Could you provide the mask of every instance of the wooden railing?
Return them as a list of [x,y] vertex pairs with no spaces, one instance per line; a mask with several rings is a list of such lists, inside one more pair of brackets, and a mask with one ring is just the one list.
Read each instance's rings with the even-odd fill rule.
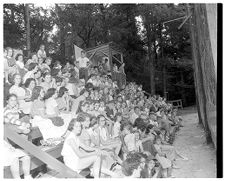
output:
[[174,106],[172,107],[179,108],[183,109],[182,100],[180,99],[176,100],[167,101],[167,102],[172,104]]
[[[37,158],[41,161],[46,164],[52,169],[58,172],[59,173],[58,176],[60,178],[83,178],[82,176],[65,165],[61,162],[56,159],[55,157],[50,154],[49,154],[51,150],[50,148],[49,153],[46,152],[41,149],[40,147],[36,146],[19,135],[13,131],[13,130],[6,126],[4,126],[4,136],[12,141],[25,150],[27,153],[32,155]],[[59,145],[60,148],[63,145]]]

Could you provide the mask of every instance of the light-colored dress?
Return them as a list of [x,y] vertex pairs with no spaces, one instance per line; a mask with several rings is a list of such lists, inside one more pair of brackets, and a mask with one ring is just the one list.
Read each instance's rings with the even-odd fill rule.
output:
[[79,138],[74,135],[75,134],[71,132],[65,140],[63,146],[61,154],[63,157],[65,165],[66,165],[73,170],[79,172],[81,171],[79,167],[80,159],[73,150],[70,144],[69,145],[70,140],[73,140],[75,143],[77,147],[79,147],[81,142],[80,142]]
[[[161,165],[163,169],[170,168],[172,165],[171,159],[170,161],[168,158],[161,156],[160,157],[158,153],[157,153],[155,157],[156,157],[156,158],[159,162]],[[154,144],[154,146],[157,152],[162,152],[161,151],[161,145]]]
[[45,110],[45,105],[43,101],[37,100],[35,100],[32,105],[31,109],[31,113],[33,117],[33,118],[31,121],[33,127],[38,127],[43,136],[43,139],[46,140],[52,138],[58,138],[62,136],[66,131],[72,118],[72,115],[70,114],[65,114],[61,113],[60,116],[61,117],[62,117],[64,121],[64,125],[63,125],[59,127],[54,125],[50,119],[43,118],[39,115]]

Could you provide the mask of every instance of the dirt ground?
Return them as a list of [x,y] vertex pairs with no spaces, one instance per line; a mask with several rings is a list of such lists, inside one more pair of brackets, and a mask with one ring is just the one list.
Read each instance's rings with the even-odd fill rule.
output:
[[173,175],[177,178],[216,178],[216,152],[212,145],[207,145],[205,141],[205,137],[203,128],[198,124],[198,116],[197,112],[196,107],[188,107],[178,113],[183,117],[183,126],[177,134],[174,144],[179,151],[184,155],[190,159],[187,161],[178,160],[176,162],[180,169],[173,169]]

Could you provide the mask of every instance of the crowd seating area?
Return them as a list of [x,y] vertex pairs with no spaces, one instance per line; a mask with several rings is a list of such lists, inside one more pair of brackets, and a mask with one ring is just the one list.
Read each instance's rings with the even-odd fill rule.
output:
[[[35,178],[31,171],[39,169],[40,173],[44,172],[41,168],[45,165],[49,168],[58,172],[61,178],[77,177],[96,178],[122,178],[131,177],[140,178],[173,177],[171,169],[178,169],[176,159],[189,160],[173,146],[176,133],[182,127],[183,119],[177,115],[177,108],[158,95],[146,95],[142,87],[134,82],[128,82],[116,71],[112,73],[103,70],[104,65],[89,66],[88,73],[88,80],[80,79],[79,72],[76,62],[68,62],[64,65],[60,62],[47,57],[42,44],[39,51],[31,55],[30,59],[25,60],[23,54],[13,55],[13,49],[8,47],[4,51],[4,124],[5,128],[4,147],[4,165],[5,177],[20,178]],[[17,134],[9,134],[11,132]]]

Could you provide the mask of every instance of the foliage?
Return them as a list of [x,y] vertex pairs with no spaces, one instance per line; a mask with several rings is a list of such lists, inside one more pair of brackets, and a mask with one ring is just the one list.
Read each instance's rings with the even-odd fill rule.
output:
[[[65,58],[70,59],[73,54],[73,44],[83,48],[89,48],[112,41],[120,46],[124,51],[125,70],[129,81],[134,80],[143,84],[147,91],[157,92],[163,95],[163,80],[162,76],[163,66],[165,66],[167,78],[167,92],[178,99],[184,93],[184,89],[188,88],[194,90],[190,85],[194,85],[193,78],[193,63],[191,60],[191,49],[188,25],[185,23],[179,31],[178,27],[184,20],[180,20],[163,24],[165,22],[177,18],[182,17],[186,15],[186,9],[184,4],[177,5],[171,4],[55,4],[55,6],[48,8],[37,7],[30,5],[31,45],[32,51],[36,51],[41,43],[46,44],[47,52],[52,54],[54,58],[63,62]],[[4,4],[4,46],[9,46],[24,49],[26,48],[26,37],[24,4]],[[183,75],[184,82],[181,81],[181,71],[186,72]],[[52,32],[54,28],[57,30],[54,34]],[[140,20],[138,24],[138,16]]]

